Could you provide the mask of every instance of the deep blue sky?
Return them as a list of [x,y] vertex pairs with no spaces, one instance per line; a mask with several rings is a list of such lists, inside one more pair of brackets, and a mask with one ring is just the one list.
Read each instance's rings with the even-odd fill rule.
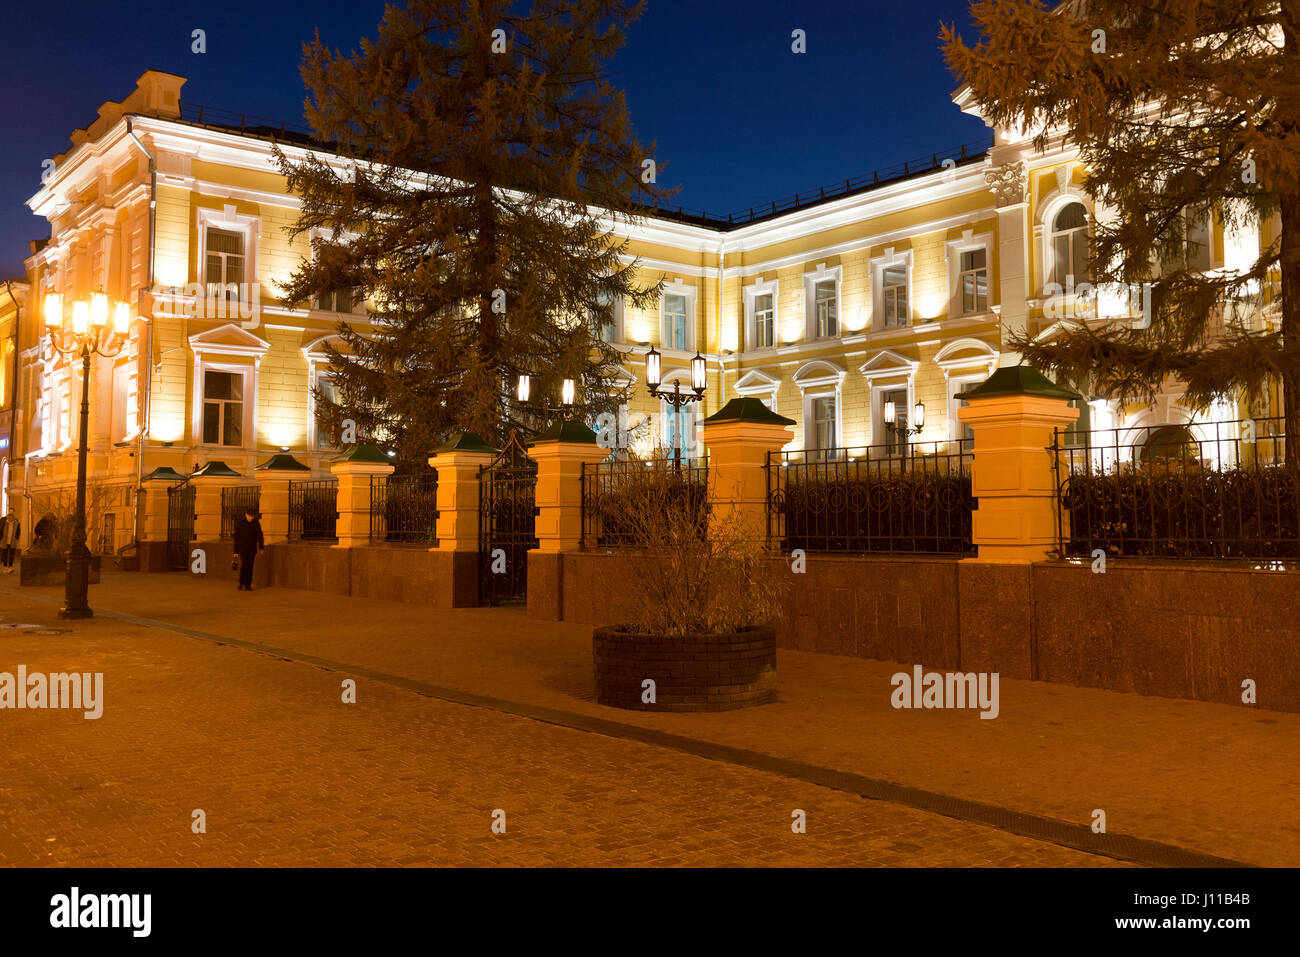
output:
[[[959,113],[948,97],[956,84],[943,63],[937,39],[939,21],[955,21],[969,40],[974,37],[966,0],[650,0],[646,15],[634,26],[614,68],[642,140],[657,140],[662,183],[681,184],[680,204],[724,213],[986,138],[983,123]],[[48,227],[23,205],[38,188],[42,160],[68,149],[70,132],[93,121],[102,102],[124,98],[144,69],[157,68],[190,78],[182,92],[184,101],[301,124],[304,92],[298,70],[302,45],[318,27],[326,44],[352,50],[362,35],[372,35],[384,9],[379,0],[228,0],[220,5],[151,0],[119,4],[48,0],[25,6],[26,28],[10,37],[0,58],[0,86],[6,106],[0,159],[0,277],[20,277],[29,239],[48,236]],[[808,53],[796,55],[789,49],[794,28],[806,30]],[[206,29],[207,54],[191,54],[191,30]]]

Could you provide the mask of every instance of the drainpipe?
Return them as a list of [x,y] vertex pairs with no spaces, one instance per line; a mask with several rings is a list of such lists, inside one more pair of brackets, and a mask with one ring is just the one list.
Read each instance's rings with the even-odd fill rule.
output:
[[[146,323],[147,335],[146,342],[141,344],[146,373],[141,418],[137,440],[137,497],[134,541],[139,555],[139,533],[141,521],[139,491],[142,484],[144,443],[151,421],[151,414],[154,324],[152,315]],[[154,272],[157,192],[157,175],[155,157],[144,145],[133,130],[133,116],[126,116],[126,134],[147,157],[150,179],[149,220],[149,240],[147,254],[147,273],[148,289],[152,298],[155,282]]]
[[718,344],[720,369],[719,390],[719,409],[725,404],[726,356],[725,344],[723,339],[724,333],[724,281],[725,263],[724,240],[720,239],[718,255],[718,286],[717,291],[718,313]]

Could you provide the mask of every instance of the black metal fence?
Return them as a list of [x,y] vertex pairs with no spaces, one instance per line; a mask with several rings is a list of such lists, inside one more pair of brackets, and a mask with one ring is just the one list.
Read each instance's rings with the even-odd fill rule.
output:
[[973,458],[970,440],[901,444],[906,451],[900,454],[897,446],[873,446],[768,454],[768,544],[787,552],[796,549],[815,552],[880,553],[973,554],[972,512],[978,505],[971,492],[970,468]]
[[336,533],[338,480],[313,480],[311,481],[291,482],[289,488],[289,538],[307,540],[336,540]]
[[421,545],[431,547],[437,544],[435,527],[438,514],[436,506],[438,480],[436,471],[426,475],[392,477],[372,476],[370,482],[370,542],[375,543],[389,543]]
[[1066,448],[1063,434],[1058,431],[1052,448],[1058,488],[1058,538],[1060,555],[1067,558],[1094,558],[1098,549],[1110,557],[1192,560],[1300,560],[1300,469],[1286,464],[1286,431],[1281,418],[1260,418],[1187,425],[1165,425],[1126,429],[1095,430],[1082,435],[1082,444]]
[[582,547],[620,547],[634,544],[638,525],[636,517],[647,508],[680,508],[688,511],[701,536],[706,536],[708,527],[708,458],[698,457],[680,465],[671,462],[618,459],[591,465],[584,464],[581,473],[582,505]]
[[251,485],[222,488],[222,507],[221,540],[228,541],[233,539],[234,529],[239,517],[248,512],[259,515],[260,505],[260,485]]

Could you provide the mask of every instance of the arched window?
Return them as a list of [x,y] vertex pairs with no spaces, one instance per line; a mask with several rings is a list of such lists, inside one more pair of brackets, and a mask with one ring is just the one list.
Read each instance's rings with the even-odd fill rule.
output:
[[1080,202],[1071,202],[1062,208],[1056,215],[1052,225],[1051,239],[1052,261],[1052,281],[1064,287],[1091,280],[1088,269],[1088,227],[1085,207]]
[[1172,461],[1184,464],[1200,462],[1200,447],[1190,429],[1185,425],[1164,425],[1151,430],[1140,448],[1138,458],[1139,464],[1147,464],[1159,460]]

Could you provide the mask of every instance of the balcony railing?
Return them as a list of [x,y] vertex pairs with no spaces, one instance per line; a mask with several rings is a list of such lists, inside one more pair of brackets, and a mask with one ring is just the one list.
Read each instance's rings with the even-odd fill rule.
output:
[[372,476],[370,483],[370,543],[408,544],[429,547],[437,546],[436,523],[438,512],[436,507],[438,478],[437,472],[426,475],[391,477]]
[[967,440],[828,449],[786,453],[768,453],[768,544],[788,553],[793,550],[842,553],[909,553],[967,555],[976,552],[972,540],[972,511],[978,506],[971,493],[971,443]]
[[315,480],[289,483],[289,538],[305,540],[336,540],[336,533],[338,480]]
[[1058,431],[1053,448],[1058,490],[1058,540],[1061,557],[1093,560],[1102,552],[1108,557],[1189,560],[1243,560],[1292,563],[1300,559],[1300,470],[1286,463],[1285,423],[1278,417],[1193,424],[1098,430],[1073,434],[1067,447],[1065,434]]

